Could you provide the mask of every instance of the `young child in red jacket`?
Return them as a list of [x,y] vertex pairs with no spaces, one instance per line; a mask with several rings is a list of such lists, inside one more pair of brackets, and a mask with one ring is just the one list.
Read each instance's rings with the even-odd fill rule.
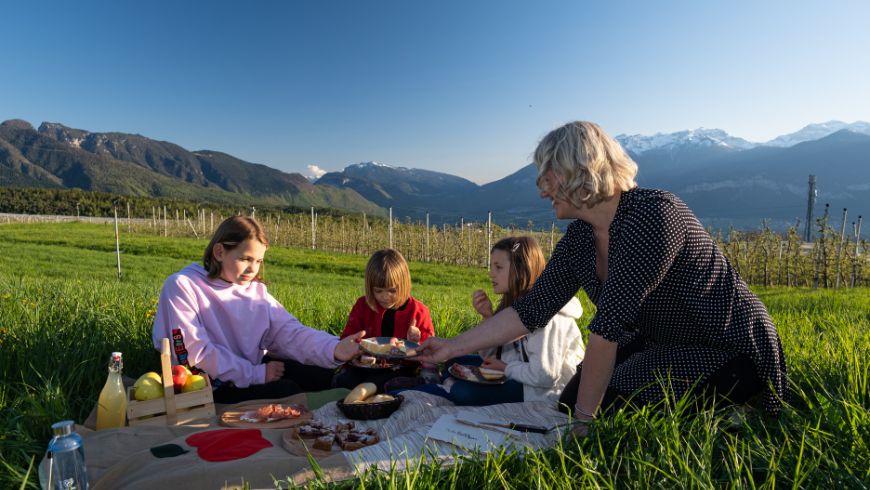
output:
[[[371,256],[367,264],[365,274],[365,295],[358,299],[351,310],[341,338],[347,337],[361,331],[366,331],[365,337],[394,337],[420,343],[435,332],[428,308],[422,302],[411,296],[411,280],[408,265],[401,253],[393,249],[384,249],[376,252]],[[385,367],[379,363],[369,366],[357,358],[343,367],[335,379],[335,386],[351,388],[365,381],[376,383],[379,392],[383,392],[383,383],[395,377],[415,376],[420,363],[412,362],[395,363]]]

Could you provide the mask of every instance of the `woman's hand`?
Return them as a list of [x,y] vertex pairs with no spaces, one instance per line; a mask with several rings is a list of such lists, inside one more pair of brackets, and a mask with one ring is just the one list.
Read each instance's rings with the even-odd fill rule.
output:
[[484,359],[480,367],[501,371],[505,371],[506,367],[506,363],[501,360],[491,356]]
[[265,382],[268,383],[278,380],[282,378],[285,370],[285,366],[283,361],[271,361],[266,364]]
[[484,318],[488,318],[493,316],[493,307],[492,303],[485,292],[479,289],[472,293],[472,304],[476,311]]
[[334,352],[334,358],[339,361],[345,362],[357,356],[360,352],[359,343],[359,339],[363,338],[366,332],[363,330],[342,339],[336,346]]
[[[589,432],[589,427],[588,423],[581,422],[576,424],[571,430],[571,435],[578,438],[583,437],[587,437]],[[591,422],[591,420],[588,421]]]
[[456,356],[462,353],[457,347],[453,339],[446,339],[432,336],[426,339],[417,350],[418,354],[410,358],[416,361],[434,363],[443,362]]

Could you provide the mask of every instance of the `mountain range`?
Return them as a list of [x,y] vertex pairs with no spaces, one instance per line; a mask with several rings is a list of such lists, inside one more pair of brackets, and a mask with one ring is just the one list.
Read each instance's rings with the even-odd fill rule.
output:
[[[351,164],[339,172],[328,172],[313,183],[300,174],[279,171],[265,165],[247,162],[224,153],[206,150],[189,151],[175,144],[126,133],[96,133],[67,127],[57,123],[42,123],[37,130],[21,119],[0,123],[0,186],[77,188],[123,194],[175,197],[235,205],[262,204],[303,207],[314,206],[384,216],[390,206],[395,217],[423,220],[428,212],[431,223],[486,220],[488,210],[498,224],[524,226],[530,221],[541,227],[554,220],[549,202],[540,199],[535,185],[536,169],[530,164],[497,181],[479,185],[461,177],[433,171],[371,162]],[[850,216],[867,213],[870,202],[870,124],[831,122],[811,125],[763,143],[750,142],[719,129],[700,129],[648,136],[623,134],[616,137],[639,165],[638,184],[670,190],[685,200],[706,226],[756,229],[763,219],[778,230],[805,219],[808,175],[816,175],[818,194],[816,216],[828,202],[836,214],[849,207]]]
[[0,186],[75,188],[129,195],[145,195],[157,197],[171,197],[233,205],[261,204],[285,207],[304,207],[313,206],[384,215],[383,210],[351,189],[341,189],[325,185],[317,186],[300,174],[283,172],[265,165],[247,162],[224,153],[213,151],[189,151],[175,144],[151,139],[136,134],[114,133],[96,133],[67,127],[61,124],[44,122],[36,129],[26,121],[9,120],[0,124]]
[[[773,228],[782,230],[806,219],[809,174],[815,174],[817,195],[815,217],[822,214],[825,202],[831,204],[831,213],[841,213],[843,208],[849,208],[849,216],[870,212],[870,124],[863,122],[849,124],[833,121],[809,125],[794,133],[778,137],[766,143],[755,143],[729,135],[721,129],[700,129],[648,136],[620,135],[616,137],[639,165],[638,183],[642,186],[662,188],[675,193],[689,205],[705,225],[717,228],[757,229],[764,219]],[[476,221],[485,220],[489,210],[497,223],[524,226],[531,220],[539,225],[554,220],[550,203],[540,199],[535,185],[536,169],[530,164],[503,178],[480,186],[462,179],[450,189],[441,184],[454,182],[455,177],[440,174],[438,181],[429,172],[368,162],[349,166],[344,171],[328,173],[316,181],[353,189],[379,205],[394,208],[394,214],[422,219],[428,211],[431,220],[455,222],[459,217]],[[840,218],[832,215],[832,223]]]

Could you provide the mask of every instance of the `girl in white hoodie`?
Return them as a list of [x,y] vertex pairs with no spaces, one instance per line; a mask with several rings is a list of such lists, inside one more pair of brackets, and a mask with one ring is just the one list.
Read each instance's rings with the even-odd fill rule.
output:
[[[507,380],[500,384],[483,384],[452,377],[446,378],[443,385],[421,385],[414,389],[444,396],[458,405],[486,405],[537,400],[557,401],[562,390],[573,375],[584,354],[582,338],[576,322],[582,314],[582,306],[575,296],[551,319],[547,328],[539,329],[514,342],[479,352],[480,356],[465,356],[448,361],[447,368],[454,364],[480,367],[503,372]],[[507,307],[527,292],[544,269],[546,262],[537,240],[530,237],[509,237],[496,242],[491,251],[489,274],[494,292],[502,296],[494,312],[492,303],[484,291],[478,290],[473,293],[472,302],[476,311],[486,318]]]

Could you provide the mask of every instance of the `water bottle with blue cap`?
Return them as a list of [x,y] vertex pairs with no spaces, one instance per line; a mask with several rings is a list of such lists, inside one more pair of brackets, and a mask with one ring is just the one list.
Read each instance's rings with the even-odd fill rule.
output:
[[88,490],[88,485],[82,440],[74,430],[74,421],[66,420],[52,424],[53,437],[50,441],[45,456],[39,467],[38,473],[41,488],[45,490]]

